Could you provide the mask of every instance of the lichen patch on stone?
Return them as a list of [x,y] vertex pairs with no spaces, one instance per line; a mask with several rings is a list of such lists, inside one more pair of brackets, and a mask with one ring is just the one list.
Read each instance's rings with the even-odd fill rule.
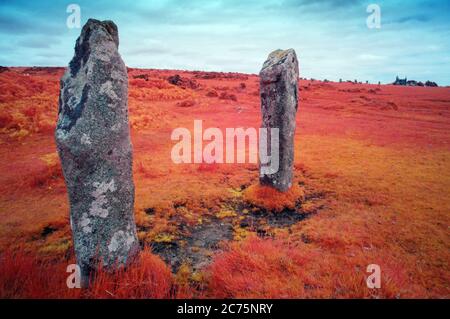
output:
[[83,134],[81,138],[81,143],[84,145],[91,145],[92,143],[90,138],[87,134]]
[[109,191],[112,192],[116,191],[116,187],[113,179],[109,183],[105,182],[99,183],[97,182],[93,183],[95,190],[91,193],[94,199],[91,204],[89,212],[91,216],[95,216],[99,217],[104,218],[108,217],[109,213],[109,208],[104,208],[104,205],[108,202],[105,194]]
[[84,233],[91,233],[92,231],[92,227],[90,225],[91,222],[86,213],[84,213],[81,218],[80,225]]
[[114,234],[108,246],[109,253],[110,252],[115,252],[121,249],[125,248],[125,251],[128,251],[134,243],[135,239],[132,233],[120,230]]
[[100,94],[103,94],[107,96],[114,101],[119,99],[113,88],[113,85],[111,81],[106,81],[108,82],[103,83],[100,89]]

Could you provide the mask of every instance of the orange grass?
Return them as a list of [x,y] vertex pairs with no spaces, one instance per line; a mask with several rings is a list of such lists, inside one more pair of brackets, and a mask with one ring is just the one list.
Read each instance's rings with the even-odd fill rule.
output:
[[265,186],[261,186],[260,184],[252,185],[245,190],[243,194],[244,195],[244,199],[248,204],[252,205],[271,211],[276,212],[280,212],[285,209],[294,209],[297,203],[299,203],[304,197],[304,191],[298,184],[294,183],[294,185],[286,192],[281,192],[271,187]]
[[[313,246],[302,244],[294,244],[280,240],[264,240],[252,237],[243,242],[233,243],[228,246],[225,252],[216,256],[214,262],[207,270],[209,293],[214,298],[357,298],[383,297],[388,298],[400,298],[406,291],[402,289],[407,282],[406,275],[400,264],[393,263],[390,259],[378,260],[383,270],[381,290],[370,290],[366,288],[366,280],[368,275],[365,271],[367,266],[367,257],[361,252],[352,256],[330,255]],[[416,293],[416,285],[408,288],[409,297]]]
[[[156,240],[168,240],[177,235],[177,225],[170,221],[175,217],[188,225],[200,225],[205,215],[219,215],[225,210],[231,214],[229,203],[248,201],[254,205],[275,210],[290,206],[304,193],[301,209],[305,212],[319,212],[286,230],[273,231],[273,240],[250,239],[229,243],[213,260],[211,265],[199,273],[189,274],[189,267],[174,280],[160,259],[145,252],[139,262],[127,271],[114,274],[99,274],[91,291],[67,290],[65,268],[72,259],[72,246],[68,215],[68,200],[52,134],[56,122],[59,84],[62,69],[38,69],[12,68],[0,75],[0,296],[10,298],[122,298],[224,297],[385,298],[429,297],[450,298],[450,241],[448,233],[450,222],[450,89],[384,86],[300,80],[300,103],[295,140],[295,182],[301,186],[295,195],[286,197],[258,186],[258,166],[251,164],[221,165],[174,165],[170,159],[172,130],[179,127],[193,128],[194,119],[203,119],[205,128],[260,127],[259,80],[256,75],[130,69],[129,111],[134,153],[134,177],[136,188],[135,212],[141,242],[146,245]],[[380,264],[382,273],[382,290],[369,290],[365,283],[368,264]],[[199,84],[194,88],[176,86],[167,82],[167,78],[176,74]]]

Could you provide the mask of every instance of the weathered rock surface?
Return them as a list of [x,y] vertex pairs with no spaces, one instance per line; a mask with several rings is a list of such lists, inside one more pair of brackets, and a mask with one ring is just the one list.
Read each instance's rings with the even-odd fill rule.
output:
[[83,28],[81,34],[76,43],[75,54],[61,81],[58,122],[55,136],[70,200],[70,217],[77,263],[81,268],[84,281],[99,260],[107,268],[125,265],[139,250],[139,246],[134,218],[134,187],[132,173],[132,147],[130,139],[128,117],[128,85],[127,70],[118,52],[119,39],[117,26],[111,21],[99,21],[90,19]]
[[[279,168],[277,172],[272,174],[265,173],[263,164],[260,168],[260,184],[271,186],[283,192],[287,191],[292,185],[293,168],[294,158],[294,137],[296,126],[296,116],[298,105],[298,86],[299,70],[297,56],[293,49],[287,50],[277,50],[271,53],[264,64],[260,74],[260,80],[262,123],[263,128],[279,128]],[[267,140],[267,144],[271,143],[270,136]],[[270,145],[267,145],[268,149],[270,150]]]

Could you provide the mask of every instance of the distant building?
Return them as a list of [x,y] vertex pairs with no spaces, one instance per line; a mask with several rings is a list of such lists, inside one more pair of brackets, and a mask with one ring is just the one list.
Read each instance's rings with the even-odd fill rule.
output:
[[407,78],[401,79],[397,76],[395,82],[394,81],[393,85],[399,85],[406,86],[408,81],[407,82]]

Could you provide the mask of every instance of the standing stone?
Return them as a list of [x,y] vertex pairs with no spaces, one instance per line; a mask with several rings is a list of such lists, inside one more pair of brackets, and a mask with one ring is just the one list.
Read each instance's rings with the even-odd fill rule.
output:
[[70,218],[77,264],[81,267],[83,285],[86,286],[88,277],[100,261],[108,269],[124,265],[139,252],[139,248],[134,217],[134,188],[132,172],[132,147],[130,139],[128,116],[128,86],[127,69],[118,52],[119,39],[117,26],[111,21],[99,21],[90,19],[83,28],[81,34],[76,43],[75,55],[61,80],[58,123],[55,134],[58,152],[61,160],[70,202]]
[[[285,192],[292,186],[294,155],[294,138],[296,126],[296,116],[298,105],[298,86],[299,70],[297,56],[293,49],[287,50],[277,50],[271,53],[264,64],[260,74],[261,105],[262,117],[262,127],[267,129],[272,128],[279,128],[279,168],[277,172],[273,174],[266,174],[263,169],[263,165],[260,166],[260,184],[273,187],[280,191]],[[270,149],[271,138],[267,138],[267,149]]]

